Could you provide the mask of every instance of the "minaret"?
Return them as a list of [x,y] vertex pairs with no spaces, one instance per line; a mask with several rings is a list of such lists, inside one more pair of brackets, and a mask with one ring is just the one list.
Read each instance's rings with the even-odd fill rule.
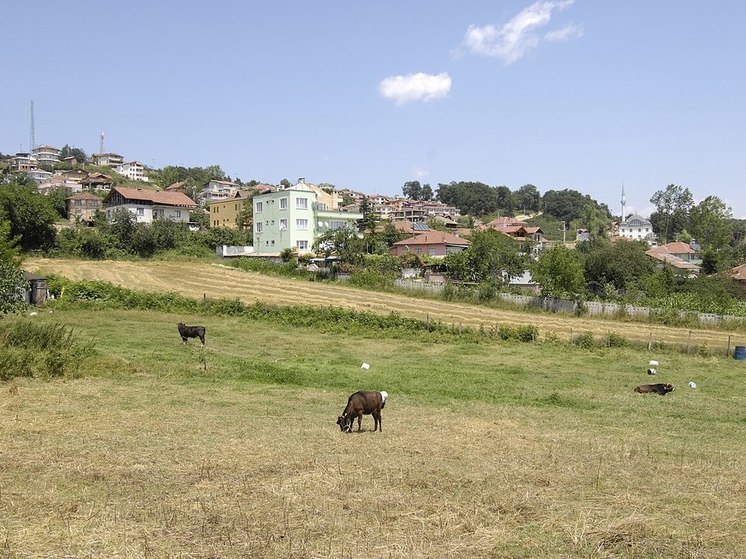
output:
[[621,202],[621,222],[624,222],[626,218],[626,199],[624,189],[624,185],[622,185]]

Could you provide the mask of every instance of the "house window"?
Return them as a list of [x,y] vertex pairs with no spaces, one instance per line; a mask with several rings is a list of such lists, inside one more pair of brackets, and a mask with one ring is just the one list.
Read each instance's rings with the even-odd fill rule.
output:
[[308,230],[308,220],[306,219],[296,219],[296,229],[299,230]]
[[437,252],[435,247],[429,247],[428,250],[428,254],[431,256],[435,256]]
[[174,215],[176,218],[180,218],[181,216],[181,210],[176,210],[174,211]]
[[256,233],[261,233],[263,228],[263,226],[262,222],[256,222]]
[[346,222],[344,221],[331,221],[330,224],[330,229],[335,231],[338,230],[345,229],[346,227]]
[[280,231],[282,231],[287,230],[288,226],[288,220],[286,219],[280,219],[279,222],[279,227]]
[[308,209],[308,199],[304,197],[302,197],[296,199],[296,209]]
[[296,242],[296,246],[298,250],[308,250],[308,241],[306,240],[299,240]]
[[286,197],[282,197],[284,198],[280,198],[280,210],[284,210],[288,208],[288,198]]
[[257,201],[255,207],[255,211],[256,213],[260,213],[262,212],[263,204],[261,201]]
[[138,215],[136,216],[144,216],[144,208],[137,208],[136,214]]

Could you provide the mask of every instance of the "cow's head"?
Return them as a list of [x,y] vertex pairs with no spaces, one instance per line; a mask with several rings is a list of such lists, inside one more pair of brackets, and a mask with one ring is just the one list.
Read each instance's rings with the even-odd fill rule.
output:
[[672,384],[670,383],[668,383],[663,385],[663,389],[666,393],[674,391],[674,388]]
[[338,417],[336,424],[337,423],[340,427],[341,431],[344,432],[351,433],[352,431],[353,418],[345,416],[346,415],[342,415]]

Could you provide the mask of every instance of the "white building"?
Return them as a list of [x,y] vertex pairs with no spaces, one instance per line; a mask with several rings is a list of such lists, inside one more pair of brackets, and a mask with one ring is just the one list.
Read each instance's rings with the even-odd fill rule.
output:
[[654,238],[652,223],[647,219],[637,214],[632,214],[628,219],[622,222],[619,226],[619,233],[620,237],[633,240],[643,240],[652,241]]
[[113,220],[114,215],[118,209],[123,208],[135,215],[137,223],[151,223],[157,219],[165,219],[185,223],[189,222],[190,211],[197,209],[197,205],[185,194],[178,192],[167,192],[136,188],[115,187],[110,190],[103,202],[108,222]]
[[148,182],[149,180],[145,173],[145,168],[143,164],[137,161],[130,161],[115,166],[114,170],[118,173],[134,181],[139,181]]

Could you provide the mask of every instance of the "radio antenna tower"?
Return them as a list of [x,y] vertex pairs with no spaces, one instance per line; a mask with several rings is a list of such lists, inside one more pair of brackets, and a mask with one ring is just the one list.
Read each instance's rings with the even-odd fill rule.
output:
[[103,154],[104,152],[104,133],[102,130],[100,134],[99,150],[99,154]]
[[32,99],[30,102],[30,137],[29,152],[33,151],[36,146],[35,141],[35,129],[34,106],[34,102]]

